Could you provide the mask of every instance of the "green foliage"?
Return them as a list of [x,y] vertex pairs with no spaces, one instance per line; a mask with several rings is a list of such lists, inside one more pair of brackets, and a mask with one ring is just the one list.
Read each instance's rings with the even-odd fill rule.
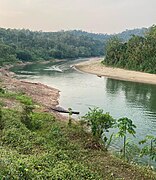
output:
[[34,107],[32,106],[25,105],[23,109],[23,112],[21,117],[21,121],[24,125],[25,123],[25,126],[29,129],[33,128],[32,127],[32,116]]
[[55,121],[55,117],[47,113],[42,113],[35,112],[31,113],[31,130],[35,131],[33,130],[40,130],[43,126],[44,128],[44,124],[47,124],[45,123],[52,121],[50,122],[54,122]]
[[[87,149],[85,145],[92,138],[91,134],[83,130],[81,126],[73,123],[70,127],[65,122],[56,120],[51,114],[33,111],[29,106],[26,110],[29,116],[31,125],[27,126],[21,122],[22,113],[14,110],[10,110],[2,108],[2,118],[4,123],[3,127],[0,131],[0,146],[1,144],[0,153],[0,179],[68,179],[81,180],[86,179],[90,180],[101,179],[112,179],[111,172],[116,164],[115,168],[117,168],[121,165],[115,163],[114,159],[110,156],[107,157],[107,153],[102,151]],[[109,166],[109,170],[106,170],[105,166],[107,161],[111,161],[109,165],[113,163],[113,167]],[[109,129],[110,125],[107,125],[110,123],[105,123],[105,131]],[[107,120],[112,118],[107,114]],[[116,176],[112,178],[119,177],[117,174]],[[123,166],[123,162],[119,163]],[[126,168],[127,170],[127,163]]]
[[29,130],[34,131],[41,129],[44,125],[44,123],[48,122],[49,121],[53,121],[51,122],[55,121],[55,118],[49,114],[43,113],[41,113],[33,112],[34,106],[26,105],[25,105],[23,109],[23,111],[21,117],[21,121]]
[[126,143],[127,133],[128,133],[134,136],[135,134],[136,133],[134,128],[136,128],[136,127],[133,123],[131,119],[128,119],[126,116],[125,118],[121,118],[117,120],[117,126],[119,130],[117,134],[118,137],[123,137],[123,157],[126,158]]
[[0,65],[5,65],[9,63],[10,62],[14,63],[15,62],[17,61],[16,57],[16,53],[14,48],[6,44],[0,42]]
[[22,103],[26,105],[33,105],[33,101],[32,101],[31,97],[28,96],[23,94],[16,94],[16,100],[18,100]]
[[18,60],[19,59],[20,60],[27,61],[31,61],[32,60],[32,56],[29,51],[24,50],[20,50],[16,52]]
[[156,161],[156,137],[147,135],[144,140],[140,141],[139,144],[145,144],[143,148],[142,147],[140,155],[141,157],[144,156],[149,156],[151,159],[152,160]]
[[[88,32],[74,30],[74,31],[47,32],[37,31],[34,32],[27,29],[18,30],[14,29],[8,29],[0,28],[0,52],[1,56],[0,59],[0,65],[11,64],[16,62],[20,60],[25,61],[47,60],[56,58],[60,59],[65,58],[71,58],[101,56],[105,54],[105,48],[107,40],[114,35],[87,33]],[[148,29],[133,29],[135,30],[126,31],[117,35],[119,37],[127,41],[132,34],[141,35]]]
[[152,26],[149,31],[145,36],[146,37],[136,36],[134,34],[128,42],[123,42],[119,39],[117,38],[109,40],[106,49],[106,57],[103,63],[107,65],[124,68],[133,70],[142,71],[150,73],[156,73],[156,40],[156,26]]
[[16,62],[20,60],[21,61],[28,61],[47,60],[57,58],[57,59],[68,58],[88,57],[95,56],[100,56],[104,54],[103,50],[104,48],[104,42],[100,40],[94,39],[93,37],[89,37],[86,35],[81,34],[83,35],[73,33],[69,31],[65,32],[66,31],[56,32],[34,32],[26,29],[18,30],[12,29],[14,30],[0,28],[0,55],[1,53],[0,61],[0,65],[3,65]]
[[[125,159],[129,162],[134,162],[134,163],[138,161],[138,159],[140,152],[140,148],[137,143],[136,145],[132,140],[128,139],[126,141],[125,148],[126,146],[125,153]],[[122,158],[123,156],[123,152],[120,157]]]
[[22,93],[7,92],[6,92],[2,89],[0,92],[0,97],[9,98],[15,99],[19,101],[23,104],[28,105],[33,105],[33,103],[32,98]]
[[2,108],[0,104],[0,130],[3,130],[5,122],[4,123],[2,112]]
[[68,121],[68,125],[71,126],[72,120],[72,108],[68,108],[69,114]]
[[90,126],[91,127],[91,131],[94,137],[98,140],[100,140],[102,138],[104,142],[106,148],[106,142],[108,141],[108,137],[107,139],[105,132],[109,132],[109,129],[112,128],[115,123],[115,121],[109,114],[109,113],[104,114],[102,109],[96,108],[93,109],[89,108],[89,112],[82,118],[87,121],[88,126]]
[[3,94],[5,93],[5,90],[4,89],[0,87],[0,93]]
[[[3,110],[3,119],[5,123],[2,130],[1,134],[0,145],[1,143],[0,154],[1,159],[0,164],[0,177],[3,179],[76,179],[102,179],[100,175],[92,170],[88,165],[83,162],[83,157],[80,162],[76,160],[81,156],[81,151],[78,145],[70,142],[67,135],[69,131],[65,124],[55,120],[53,116],[47,113],[39,113],[33,112],[31,108],[27,107],[25,110],[31,117],[31,127],[28,128],[26,125],[21,122],[21,113],[16,111],[10,110]],[[37,128],[35,126],[33,120],[37,124]],[[73,131],[77,131],[78,127]],[[72,125],[70,129],[72,132]]]

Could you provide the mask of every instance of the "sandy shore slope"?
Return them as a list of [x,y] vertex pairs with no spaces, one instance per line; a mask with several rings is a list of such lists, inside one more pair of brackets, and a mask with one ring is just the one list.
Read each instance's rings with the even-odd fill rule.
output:
[[136,71],[124,70],[125,69],[115,68],[107,67],[102,64],[101,63],[101,59],[99,59],[93,60],[95,59],[88,61],[80,63],[75,65],[75,68],[81,71],[97,75],[98,76],[105,76],[113,79],[117,79],[127,81],[137,82],[144,83],[152,84],[156,84],[156,75],[154,74],[145,73]]

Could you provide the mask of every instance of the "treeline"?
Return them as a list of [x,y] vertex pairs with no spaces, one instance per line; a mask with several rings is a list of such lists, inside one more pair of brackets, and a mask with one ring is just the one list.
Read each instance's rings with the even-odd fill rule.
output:
[[140,71],[151,73],[156,73],[156,26],[154,25],[153,25],[144,37],[133,35],[133,37],[127,42],[123,43],[118,37],[114,37],[108,41],[108,43],[106,49],[106,56],[104,61],[103,62],[104,64],[117,67]]
[[[49,32],[35,31],[35,32],[25,29],[20,30],[14,29],[8,29],[0,28],[0,65],[12,63],[19,60],[26,61],[30,61],[47,60],[55,58],[59,59],[68,58],[89,57],[100,56],[104,56],[106,47],[106,42],[114,35],[90,33],[78,30],[68,31],[53,32]],[[122,38],[123,36],[123,41],[126,41],[133,33],[138,34],[142,36],[145,29],[136,29],[128,31],[128,30],[118,35]]]
[[72,58],[83,57],[100,56],[104,54],[103,50],[104,48],[104,42],[82,35],[77,35],[73,34],[70,32],[63,32],[65,31],[57,32],[33,32],[29,30],[21,29],[23,30],[9,29],[2,29],[1,27],[0,32],[0,64],[3,64],[7,62],[11,62],[17,60],[29,61],[42,60],[48,60],[54,58],[62,59],[63,58]]
[[144,36],[145,34],[148,30],[148,28],[140,28],[142,29],[136,28],[138,29],[126,30],[122,32],[117,34],[113,34],[109,35],[110,34],[96,33],[89,33],[84,31],[78,30],[68,31],[71,33],[75,35],[85,35],[85,36],[93,38],[97,40],[104,41],[106,45],[106,42],[111,38],[115,36],[116,36],[122,40],[123,41],[128,41],[132,36],[133,35]]
[[116,36],[121,39],[121,40],[125,42],[129,40],[133,35],[141,36],[144,37],[144,36],[148,31],[150,29],[146,28],[140,28],[142,29],[137,28],[136,29],[130,30],[126,30],[118,34],[114,34],[114,36]]

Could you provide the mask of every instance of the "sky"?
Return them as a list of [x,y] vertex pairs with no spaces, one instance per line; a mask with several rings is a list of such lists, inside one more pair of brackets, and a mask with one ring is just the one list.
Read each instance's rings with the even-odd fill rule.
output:
[[75,29],[98,33],[107,33],[109,34],[121,32],[127,29],[131,29],[145,27],[149,27],[156,23],[156,0],[0,0],[0,27],[9,28],[17,28],[22,29],[22,28],[34,30],[50,31],[71,30]]

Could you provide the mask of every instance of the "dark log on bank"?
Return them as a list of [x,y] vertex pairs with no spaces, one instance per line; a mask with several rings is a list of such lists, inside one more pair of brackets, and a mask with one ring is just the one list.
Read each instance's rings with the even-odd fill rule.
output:
[[[49,108],[53,111],[56,111],[62,113],[69,113],[69,110],[66,110],[61,107],[56,107],[54,108]],[[80,112],[75,111],[71,111],[73,115],[74,114],[80,114]]]
[[103,76],[100,75],[96,75],[101,78]]

